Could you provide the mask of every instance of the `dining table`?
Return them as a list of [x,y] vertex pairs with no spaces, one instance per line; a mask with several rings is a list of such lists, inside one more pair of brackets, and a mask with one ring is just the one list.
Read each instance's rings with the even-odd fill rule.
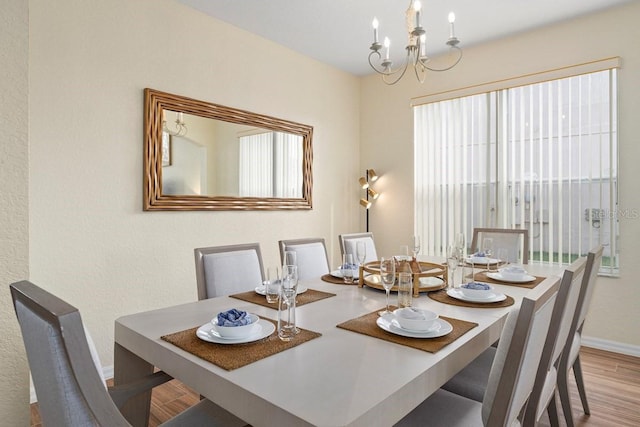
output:
[[[253,426],[390,426],[400,420],[498,339],[508,312],[529,292],[530,288],[494,282],[495,291],[510,296],[512,303],[474,307],[446,303],[425,293],[413,298],[413,307],[431,310],[454,325],[451,337],[425,338],[400,337],[378,326],[377,313],[386,307],[385,291],[349,284],[331,283],[319,278],[300,282],[299,286],[324,296],[300,305],[295,309],[296,324],[302,332],[283,348],[275,334],[261,342],[223,345],[203,342],[194,336],[196,329],[205,326],[219,313],[233,308],[255,314],[271,325],[278,317],[277,304],[257,303],[239,296],[222,296],[123,316],[115,320],[114,384],[123,384],[160,369]],[[133,426],[147,426],[150,403],[150,391],[131,400],[121,411]],[[527,271],[540,277],[557,276],[563,272],[560,266],[527,265]],[[178,339],[191,340],[188,345],[175,345]],[[191,351],[189,345],[200,348],[201,353]]]

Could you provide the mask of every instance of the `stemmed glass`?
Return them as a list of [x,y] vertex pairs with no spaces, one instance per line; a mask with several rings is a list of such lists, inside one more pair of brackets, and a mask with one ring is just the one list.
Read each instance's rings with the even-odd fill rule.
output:
[[508,249],[503,248],[499,248],[497,251],[498,266],[499,265],[503,267],[504,267],[510,264],[509,253]]
[[447,257],[447,262],[448,268],[450,272],[449,277],[449,284],[448,288],[452,288],[455,287],[455,272],[460,262],[461,255],[461,251],[458,247],[454,246],[450,246],[448,250]]
[[386,292],[386,309],[377,313],[381,316],[392,313],[389,309],[389,299],[390,291],[393,286],[395,282],[395,260],[392,258],[386,258],[382,257],[380,263],[380,275],[383,286]]
[[366,259],[366,247],[365,242],[357,242],[356,247],[356,255],[360,265],[363,265]]
[[413,258],[417,260],[417,255],[419,254],[421,247],[421,243],[420,236],[416,235],[414,235],[412,239],[412,245]]
[[298,283],[298,274],[296,265],[283,265],[282,269],[281,290],[281,296],[284,297],[288,308],[288,323],[294,325],[294,333],[298,334],[299,330],[295,325],[295,313],[297,293]]
[[493,253],[493,238],[484,238],[483,240],[482,247],[482,251],[484,255],[487,259],[487,270],[491,272],[491,264],[490,259]]
[[297,255],[295,251],[285,251],[284,254],[284,259],[283,266],[289,265],[293,265],[296,266],[297,264]]
[[465,235],[462,233],[457,233],[455,239],[455,246],[459,249],[461,253],[461,257],[464,256],[466,244],[465,239]]

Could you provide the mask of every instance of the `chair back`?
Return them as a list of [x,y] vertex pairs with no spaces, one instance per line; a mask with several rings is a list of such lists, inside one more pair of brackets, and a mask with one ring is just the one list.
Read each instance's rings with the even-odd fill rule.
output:
[[497,249],[506,249],[509,257],[508,261],[523,264],[528,264],[529,256],[529,238],[527,229],[512,229],[490,228],[474,228],[471,246],[472,253],[481,247],[484,238],[493,238],[494,258],[497,254]]
[[79,310],[64,301],[27,281],[20,281],[10,285],[14,307],[22,333],[43,424],[54,426],[129,426],[109,395],[101,376],[96,368],[83,326]]
[[548,332],[560,281],[558,277],[548,277],[522,299],[520,307],[512,309],[508,316],[502,332],[491,369],[482,407],[482,418],[484,425],[499,426],[510,426],[521,416],[534,384],[537,368],[540,362],[544,342]]
[[573,262],[564,272],[551,318],[550,327],[544,345],[540,363],[536,376],[535,383],[527,407],[525,416],[529,421],[526,425],[536,425],[540,419],[551,400],[555,396],[557,373],[557,369],[562,352],[569,337],[570,327],[576,312],[578,300],[582,285],[587,261],[586,257],[582,257]]
[[292,251],[296,253],[296,257],[298,276],[299,280],[305,280],[319,278],[323,275],[330,272],[329,262],[324,238],[304,238],[306,239],[284,240],[279,240],[279,247],[281,262],[284,263],[284,257],[285,251]]
[[348,254],[352,254],[355,262],[357,259],[357,242],[365,242],[366,254],[365,263],[368,262],[377,261],[378,258],[373,235],[370,231],[365,233],[359,233],[343,234],[339,235],[339,240],[341,255]]
[[587,256],[587,263],[583,280],[582,291],[578,300],[578,309],[572,325],[572,330],[575,331],[581,332],[591,301],[595,287],[595,284],[601,264],[604,249],[603,245],[599,245],[590,251]]
[[561,369],[566,369],[570,368],[578,357],[581,344],[581,335],[582,329],[594,290],[598,272],[600,267],[604,248],[601,244],[588,253],[580,291],[578,297],[576,309],[568,331],[568,337],[563,349],[561,365]]
[[194,249],[198,296],[199,300],[252,290],[261,285],[264,280],[264,272],[259,242],[258,243],[244,244],[199,248]]

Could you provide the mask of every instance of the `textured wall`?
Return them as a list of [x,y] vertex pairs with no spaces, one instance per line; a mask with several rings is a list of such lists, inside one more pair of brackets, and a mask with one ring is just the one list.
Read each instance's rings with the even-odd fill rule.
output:
[[1,424],[9,426],[29,426],[28,389],[28,368],[24,349],[11,300],[8,284],[21,279],[27,279],[29,271],[29,238],[28,166],[28,1],[1,0],[0,5],[0,67],[3,76],[0,80],[0,125],[1,130],[0,139],[0,327],[3,337],[0,341],[0,403]]

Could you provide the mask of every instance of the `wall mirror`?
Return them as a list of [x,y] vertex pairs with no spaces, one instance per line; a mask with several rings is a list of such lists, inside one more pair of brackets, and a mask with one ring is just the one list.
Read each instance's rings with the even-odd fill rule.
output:
[[293,122],[146,88],[144,92],[145,137],[144,148],[144,210],[284,210],[312,208],[312,127]]

